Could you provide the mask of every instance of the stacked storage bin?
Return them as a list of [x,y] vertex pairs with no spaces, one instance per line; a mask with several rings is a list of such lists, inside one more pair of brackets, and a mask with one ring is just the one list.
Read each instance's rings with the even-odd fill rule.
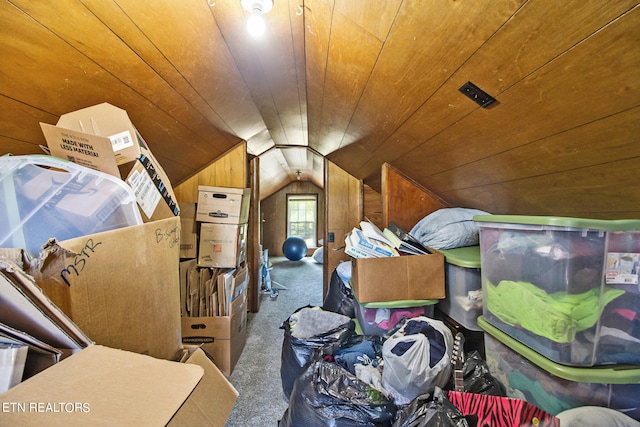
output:
[[394,330],[396,326],[403,318],[408,319],[420,316],[424,316],[432,318],[434,314],[434,306],[439,300],[403,300],[382,302],[364,303],[358,303],[356,297],[354,307],[357,320],[357,332],[365,335],[382,336],[386,335]]
[[[572,406],[601,405],[625,411],[637,419],[640,406],[640,294],[638,282],[638,263],[640,255],[640,221],[625,220],[613,221],[551,217],[497,216],[474,217],[480,229],[481,270],[483,299],[483,317],[477,321],[489,336],[500,341],[499,345],[487,338],[487,358],[499,348],[502,354],[509,351],[542,368],[535,374],[548,376],[543,381],[533,382],[522,381],[508,386],[525,394],[533,392],[526,387],[542,387],[549,392],[560,389],[559,378],[580,383],[603,385],[610,395],[615,392],[606,384],[624,385],[634,398],[620,407],[616,399],[599,399],[594,387],[586,386],[592,392],[574,396]],[[549,412],[557,414],[558,410],[542,401],[537,404]],[[574,368],[571,376],[558,377],[557,372],[565,372],[568,367]],[[623,370],[625,375],[613,375]]]
[[482,299],[480,246],[470,246],[445,250],[441,250],[445,257],[445,281],[446,297],[438,302],[437,308],[470,331],[481,331],[477,323],[477,319],[482,313]]

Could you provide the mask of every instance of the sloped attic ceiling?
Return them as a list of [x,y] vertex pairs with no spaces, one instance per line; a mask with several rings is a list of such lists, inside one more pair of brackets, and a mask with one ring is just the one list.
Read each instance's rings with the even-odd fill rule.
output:
[[[238,0],[157,0],[151,3],[134,0],[63,0],[52,2],[9,0],[0,4],[0,93],[2,154],[40,152],[39,144],[45,144],[38,122],[55,123],[61,114],[105,101],[126,109],[176,185],[245,139],[250,155],[261,156],[261,188],[263,198],[300,176],[322,186],[322,160],[324,156],[377,190],[380,186],[380,166],[386,161],[451,204],[474,207],[497,213],[549,214],[600,217],[638,217],[640,137],[640,10],[637,0],[606,2],[599,0],[496,0],[492,2],[448,0],[277,0],[265,19],[268,30],[262,39],[252,39],[245,30],[247,15]],[[498,100],[490,108],[481,108],[458,90],[470,81]]]

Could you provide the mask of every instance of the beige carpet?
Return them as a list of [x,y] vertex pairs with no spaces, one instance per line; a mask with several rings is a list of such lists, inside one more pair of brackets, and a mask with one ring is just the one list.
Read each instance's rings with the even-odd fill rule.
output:
[[231,382],[239,392],[239,396],[225,427],[256,427],[275,426],[288,406],[283,394],[280,376],[280,363],[284,332],[280,327],[285,320],[299,308],[308,305],[322,306],[322,265],[314,262],[310,257],[297,261],[291,261],[285,258],[270,258],[273,266],[270,272],[273,281],[285,286],[288,290],[280,290],[277,298],[273,299],[267,294],[261,295],[260,311],[256,313],[249,313],[247,325],[247,344],[230,378]]

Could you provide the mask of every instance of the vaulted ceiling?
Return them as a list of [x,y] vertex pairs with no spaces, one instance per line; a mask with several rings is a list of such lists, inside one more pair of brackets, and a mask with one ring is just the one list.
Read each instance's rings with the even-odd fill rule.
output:
[[[45,144],[38,122],[55,123],[61,114],[107,101],[126,110],[175,185],[198,171],[244,140],[250,155],[259,156],[262,198],[300,177],[323,186],[323,156],[375,189],[380,189],[380,167],[386,161],[450,203],[501,213],[558,214],[600,217],[639,217],[640,97],[640,9],[638,0],[489,0],[276,0],[266,19],[266,34],[260,39],[249,36],[244,25],[248,16],[238,0],[58,0],[54,2],[8,0],[0,4],[0,153],[23,154],[41,152],[39,145]],[[470,81],[497,100],[483,109],[459,90]]]

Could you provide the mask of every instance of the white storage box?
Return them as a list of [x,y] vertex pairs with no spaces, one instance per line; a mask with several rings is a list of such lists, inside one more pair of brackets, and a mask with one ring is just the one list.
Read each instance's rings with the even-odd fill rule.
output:
[[250,189],[246,188],[215,187],[209,186],[198,186],[198,200],[196,216],[196,220],[200,222],[205,222],[231,224],[245,224],[248,220],[250,200]]

